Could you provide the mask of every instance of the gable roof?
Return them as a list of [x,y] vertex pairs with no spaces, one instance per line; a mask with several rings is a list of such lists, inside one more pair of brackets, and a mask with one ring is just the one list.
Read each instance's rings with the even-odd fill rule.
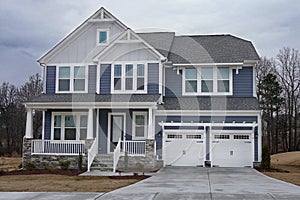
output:
[[114,21],[121,27],[125,30],[129,28],[128,27],[120,21],[113,15],[103,7],[102,7],[98,10],[87,19],[75,29],[60,41],[53,47],[41,57],[37,60],[40,64],[45,63],[45,61],[53,55],[55,55],[60,49],[64,47],[65,44],[73,39],[80,31],[94,23],[100,20],[105,21]]
[[204,35],[182,36],[175,36],[174,33],[139,33],[148,43],[152,45],[159,51],[165,55],[169,54],[168,55],[168,60],[174,64],[205,63],[241,63],[248,60],[253,61],[259,60],[259,57],[252,43],[249,41],[230,35]]

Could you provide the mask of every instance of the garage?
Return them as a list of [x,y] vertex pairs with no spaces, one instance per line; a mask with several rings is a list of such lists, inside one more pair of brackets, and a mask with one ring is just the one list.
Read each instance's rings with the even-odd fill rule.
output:
[[164,145],[163,152],[163,158],[165,165],[172,166],[203,166],[205,154],[204,153],[205,146],[204,141],[204,134],[199,132],[189,132],[182,131],[178,132],[164,132],[163,147]]
[[212,166],[223,167],[251,167],[253,161],[252,154],[253,156],[252,149],[253,145],[251,139],[251,133],[247,133],[231,132],[226,133],[222,132],[212,134],[211,149],[211,156]]

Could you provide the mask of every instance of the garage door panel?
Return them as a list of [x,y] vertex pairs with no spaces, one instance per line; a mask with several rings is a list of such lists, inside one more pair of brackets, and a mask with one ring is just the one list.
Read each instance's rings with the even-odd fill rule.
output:
[[204,159],[203,139],[203,135],[201,134],[190,134],[186,133],[178,134],[174,134],[168,133],[170,134],[166,134],[166,138],[164,142],[164,160],[166,165],[179,166],[194,166],[203,165]]
[[250,140],[250,135],[246,134],[214,134],[213,137],[212,145],[211,149],[212,155],[212,165],[214,166],[225,167],[238,167],[251,166],[252,164],[252,150],[251,146],[252,144]]

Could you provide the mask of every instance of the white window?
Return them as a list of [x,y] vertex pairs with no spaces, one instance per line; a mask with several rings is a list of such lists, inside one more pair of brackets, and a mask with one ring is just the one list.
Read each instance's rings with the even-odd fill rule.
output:
[[147,83],[146,65],[143,63],[116,63],[112,65],[112,78],[113,76],[111,83],[112,92],[115,93],[146,93],[147,91],[147,87],[146,83]]
[[133,139],[146,139],[147,137],[147,112],[133,112]]
[[214,139],[219,139],[223,140],[226,139],[224,140],[230,139],[230,135],[220,134],[218,135],[214,135]]
[[56,86],[57,84],[56,91],[58,93],[66,93],[73,92],[78,93],[87,92],[87,67],[85,66],[76,65],[73,65],[69,66],[58,66],[58,72]]
[[229,67],[219,67],[213,66],[211,67],[191,67],[183,69],[183,95],[232,95],[232,72]]
[[52,116],[53,121],[52,126],[52,134],[51,139],[54,140],[82,140],[86,139],[87,133],[87,122],[88,118],[87,113],[53,113],[53,118]]
[[97,29],[97,45],[107,45],[109,41],[109,29]]

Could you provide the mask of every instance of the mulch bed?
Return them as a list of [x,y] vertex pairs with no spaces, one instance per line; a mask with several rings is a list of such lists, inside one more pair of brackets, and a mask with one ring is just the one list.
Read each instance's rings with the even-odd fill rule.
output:
[[43,169],[35,169],[33,170],[18,170],[7,172],[3,172],[0,176],[13,175],[34,175],[45,174],[62,175],[73,176],[77,176],[82,173],[86,171],[87,170],[82,170],[70,169],[66,170],[58,169],[53,169],[49,170]]

